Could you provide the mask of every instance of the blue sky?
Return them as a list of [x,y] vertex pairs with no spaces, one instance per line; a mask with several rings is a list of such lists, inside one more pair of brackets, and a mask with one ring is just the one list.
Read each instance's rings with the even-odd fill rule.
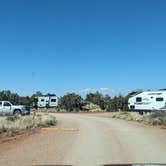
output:
[[136,89],[155,89],[166,88],[166,79],[165,75],[166,69],[166,1],[162,0],[123,0],[87,1],[47,0],[9,1],[0,1],[0,72],[1,76],[0,83],[0,90],[7,89],[26,95],[30,95],[38,89],[44,93],[50,92],[62,95],[68,92],[74,91],[80,94],[90,90],[98,90],[111,93],[118,93]]

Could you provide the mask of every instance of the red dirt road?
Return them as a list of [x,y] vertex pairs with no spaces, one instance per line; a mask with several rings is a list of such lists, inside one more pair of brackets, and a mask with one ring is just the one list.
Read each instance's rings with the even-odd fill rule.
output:
[[54,114],[57,118],[58,122],[57,126],[54,128],[42,130],[41,131],[31,135],[25,134],[18,139],[0,144],[0,166],[19,166],[44,165],[53,164],[60,165],[64,164],[80,166],[88,166],[116,163],[146,163],[144,162],[153,163],[166,163],[166,130],[146,126],[131,122],[109,118],[102,117],[96,114]]

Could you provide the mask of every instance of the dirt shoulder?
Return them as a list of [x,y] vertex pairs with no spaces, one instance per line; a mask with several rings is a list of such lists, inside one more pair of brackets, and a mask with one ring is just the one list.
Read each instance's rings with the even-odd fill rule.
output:
[[0,137],[0,154],[5,151],[10,149],[15,146],[16,146],[22,142],[26,139],[28,139],[30,137],[35,136],[35,135],[40,133],[40,130],[35,129],[35,130],[22,131],[18,133],[14,136],[6,136]]

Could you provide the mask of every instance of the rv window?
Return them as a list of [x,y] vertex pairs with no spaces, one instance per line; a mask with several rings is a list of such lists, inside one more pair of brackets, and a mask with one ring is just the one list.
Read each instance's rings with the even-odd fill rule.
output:
[[51,99],[51,102],[56,102],[56,99]]
[[136,102],[142,102],[142,98],[141,97],[137,97],[136,100]]
[[44,99],[41,99],[41,102],[44,102]]
[[161,97],[159,97],[155,99],[157,100],[155,101],[163,101],[165,100]]

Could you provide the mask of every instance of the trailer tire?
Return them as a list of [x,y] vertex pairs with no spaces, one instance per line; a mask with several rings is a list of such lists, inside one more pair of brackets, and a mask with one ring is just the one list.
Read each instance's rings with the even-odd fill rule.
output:
[[145,113],[143,111],[139,111],[139,114],[142,115]]

